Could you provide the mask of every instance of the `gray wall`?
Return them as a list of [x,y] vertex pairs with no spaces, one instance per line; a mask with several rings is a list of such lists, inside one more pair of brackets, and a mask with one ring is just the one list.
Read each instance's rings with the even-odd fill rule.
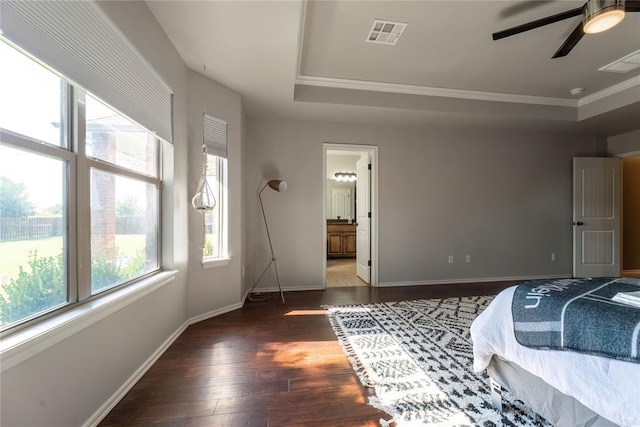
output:
[[108,2],[104,6],[141,52],[174,91],[174,147],[164,147],[165,160],[174,165],[165,175],[163,222],[163,263],[166,268],[179,270],[176,280],[142,298],[2,373],[1,382],[1,413],[0,424],[4,426],[79,426],[89,419],[187,319],[187,164],[187,71],[180,57],[143,2]]
[[229,265],[206,269],[202,265],[202,246],[203,219],[201,214],[189,208],[189,273],[188,306],[189,317],[202,316],[226,307],[240,304],[243,296],[243,286],[241,272],[244,263],[242,238],[242,202],[244,198],[243,164],[244,152],[242,139],[243,115],[242,102],[239,94],[209,79],[203,79],[202,75],[189,71],[189,127],[188,132],[189,164],[194,166],[189,169],[189,194],[194,194],[201,172],[201,159],[203,136],[203,109],[209,114],[227,121],[228,156],[227,164],[228,168],[228,247],[230,258]]
[[[248,129],[247,181],[249,186],[247,204],[248,247],[251,271],[259,270],[263,260],[268,260],[267,245],[256,197],[251,195],[265,179],[279,178],[288,180],[289,190],[284,194],[273,193],[264,198],[281,280],[285,289],[321,288],[323,284],[322,185],[322,146],[323,142],[374,145],[379,146],[379,284],[388,285],[543,276],[570,275],[572,270],[572,158],[576,156],[594,156],[599,153],[597,140],[591,137],[563,134],[428,129],[270,119],[250,119]],[[472,262],[467,264],[463,260],[467,254],[472,256]],[[454,255],[455,263],[447,264],[448,255]],[[551,252],[557,253],[557,261],[551,262]]]

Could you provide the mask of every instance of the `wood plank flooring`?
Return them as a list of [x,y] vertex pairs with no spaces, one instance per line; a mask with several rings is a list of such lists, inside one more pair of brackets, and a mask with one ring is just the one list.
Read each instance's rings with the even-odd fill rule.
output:
[[246,302],[243,308],[190,326],[170,347],[105,418],[99,426],[133,426],[152,425],[178,427],[195,426],[306,426],[378,426],[380,418],[389,419],[387,415],[366,404],[367,398],[373,391],[360,384],[335,337],[322,306],[355,303],[494,294],[515,282],[486,283],[382,288],[358,287],[331,288],[324,291],[285,292],[286,304],[282,305],[278,294],[266,302]]

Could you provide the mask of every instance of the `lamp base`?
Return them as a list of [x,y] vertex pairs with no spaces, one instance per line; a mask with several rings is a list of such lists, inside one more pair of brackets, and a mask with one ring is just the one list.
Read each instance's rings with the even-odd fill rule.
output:
[[281,287],[277,270],[276,258],[272,255],[271,259],[265,268],[258,279],[254,283],[248,294],[247,298],[251,301],[257,302],[261,301],[265,301],[273,297],[273,295],[262,296],[258,297],[254,297],[254,289],[264,276],[272,264],[276,275],[276,279],[281,297],[282,303],[285,304],[285,300],[283,292]]
[[254,292],[256,293],[249,293],[247,299],[253,302],[258,302],[265,301],[271,299],[275,295],[271,294],[263,294],[259,292]]

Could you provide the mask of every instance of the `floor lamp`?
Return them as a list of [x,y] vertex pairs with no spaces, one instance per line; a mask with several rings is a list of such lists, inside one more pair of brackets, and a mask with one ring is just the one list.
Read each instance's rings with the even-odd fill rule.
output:
[[252,295],[256,286],[260,281],[272,265],[273,265],[278,286],[283,304],[285,303],[284,295],[280,283],[277,268],[276,258],[274,252],[272,244],[267,221],[262,200],[261,195],[267,186],[276,191],[281,192],[285,192],[287,189],[287,182],[283,180],[269,180],[262,188],[258,194],[261,209],[269,243],[271,260],[270,261],[252,287],[248,295],[248,299],[252,301],[263,301],[271,297],[265,298],[255,299]]

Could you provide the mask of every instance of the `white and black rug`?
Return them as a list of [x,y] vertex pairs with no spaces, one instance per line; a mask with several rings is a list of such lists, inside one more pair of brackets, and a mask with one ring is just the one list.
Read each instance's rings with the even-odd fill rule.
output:
[[438,299],[326,307],[329,319],[343,348],[364,386],[374,387],[376,395],[369,398],[369,404],[391,415],[391,420],[381,420],[382,425],[413,426],[537,426],[525,405],[503,392],[504,414],[500,414],[491,407],[489,381],[486,373],[474,373],[473,368],[472,343],[469,330],[472,321],[491,301],[492,297],[464,297],[460,298]]

